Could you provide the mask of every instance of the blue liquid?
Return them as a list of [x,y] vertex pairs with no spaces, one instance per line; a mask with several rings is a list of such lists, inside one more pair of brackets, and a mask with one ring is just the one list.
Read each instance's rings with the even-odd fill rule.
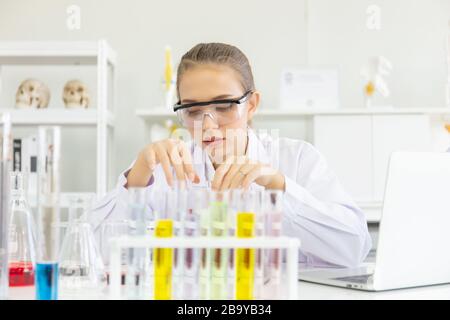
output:
[[58,263],[36,263],[36,279],[35,283],[36,287],[36,300],[57,300],[58,288]]

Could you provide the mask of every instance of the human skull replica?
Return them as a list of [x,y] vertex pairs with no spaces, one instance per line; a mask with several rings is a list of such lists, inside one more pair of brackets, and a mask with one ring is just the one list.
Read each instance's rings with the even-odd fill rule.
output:
[[66,108],[88,108],[90,101],[89,93],[86,85],[81,82],[82,81],[76,80],[70,80],[65,84],[63,92],[63,98]]
[[34,79],[25,79],[20,85],[17,91],[16,96],[16,108],[47,108],[50,98],[50,92],[47,86],[42,82],[38,80]]

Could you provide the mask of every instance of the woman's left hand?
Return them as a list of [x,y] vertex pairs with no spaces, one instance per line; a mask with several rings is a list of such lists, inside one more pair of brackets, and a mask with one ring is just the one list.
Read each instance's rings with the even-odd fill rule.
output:
[[244,157],[234,157],[229,159],[217,167],[212,183],[213,190],[219,190],[236,189],[240,188],[247,189],[254,182],[268,189],[278,189],[284,191],[285,185],[285,179],[283,174],[266,164],[261,163],[249,160]]

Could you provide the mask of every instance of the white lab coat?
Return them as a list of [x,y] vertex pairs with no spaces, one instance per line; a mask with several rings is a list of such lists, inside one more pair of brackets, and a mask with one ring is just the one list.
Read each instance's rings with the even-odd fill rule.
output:
[[[285,175],[284,214],[282,226],[284,235],[301,239],[300,262],[308,266],[324,266],[335,265],[349,267],[354,267],[358,265],[364,260],[371,248],[371,239],[364,214],[344,190],[335,175],[328,166],[323,156],[310,144],[304,141],[285,138],[257,137],[253,130],[249,129],[247,155],[249,159],[271,164],[275,168]],[[91,217],[95,231],[105,219],[125,219],[128,193],[125,187],[126,178],[131,167],[119,176],[116,188],[107,194],[96,206]],[[210,182],[214,174],[214,168],[211,162],[202,149],[191,142],[190,146],[193,157],[194,169],[201,179],[199,186],[206,185],[209,178]],[[146,187],[148,191],[155,190],[161,191],[168,188],[162,167],[158,165],[155,169],[150,185]],[[152,197],[149,198],[148,210],[152,210]],[[252,183],[251,188],[262,188]]]

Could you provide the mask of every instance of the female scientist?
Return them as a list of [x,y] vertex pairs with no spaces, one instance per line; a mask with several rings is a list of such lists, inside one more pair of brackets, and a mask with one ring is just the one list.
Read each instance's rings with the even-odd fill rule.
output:
[[194,139],[189,143],[176,139],[168,139],[151,143],[141,150],[131,167],[119,176],[117,187],[108,194],[94,209],[93,220],[95,229],[106,219],[123,219],[127,203],[127,187],[142,187],[160,191],[183,181],[201,186],[209,186],[214,190],[258,188],[277,189],[284,191],[283,229],[284,235],[301,238],[300,262],[313,266],[335,265],[349,267],[357,266],[364,260],[371,247],[371,241],[364,214],[346,193],[320,153],[310,144],[304,141],[282,138],[258,138],[249,125],[259,105],[261,94],[255,88],[251,67],[245,55],[236,47],[220,43],[203,43],[195,46],[182,57],[177,72],[177,93],[179,101],[174,108],[182,124]]

